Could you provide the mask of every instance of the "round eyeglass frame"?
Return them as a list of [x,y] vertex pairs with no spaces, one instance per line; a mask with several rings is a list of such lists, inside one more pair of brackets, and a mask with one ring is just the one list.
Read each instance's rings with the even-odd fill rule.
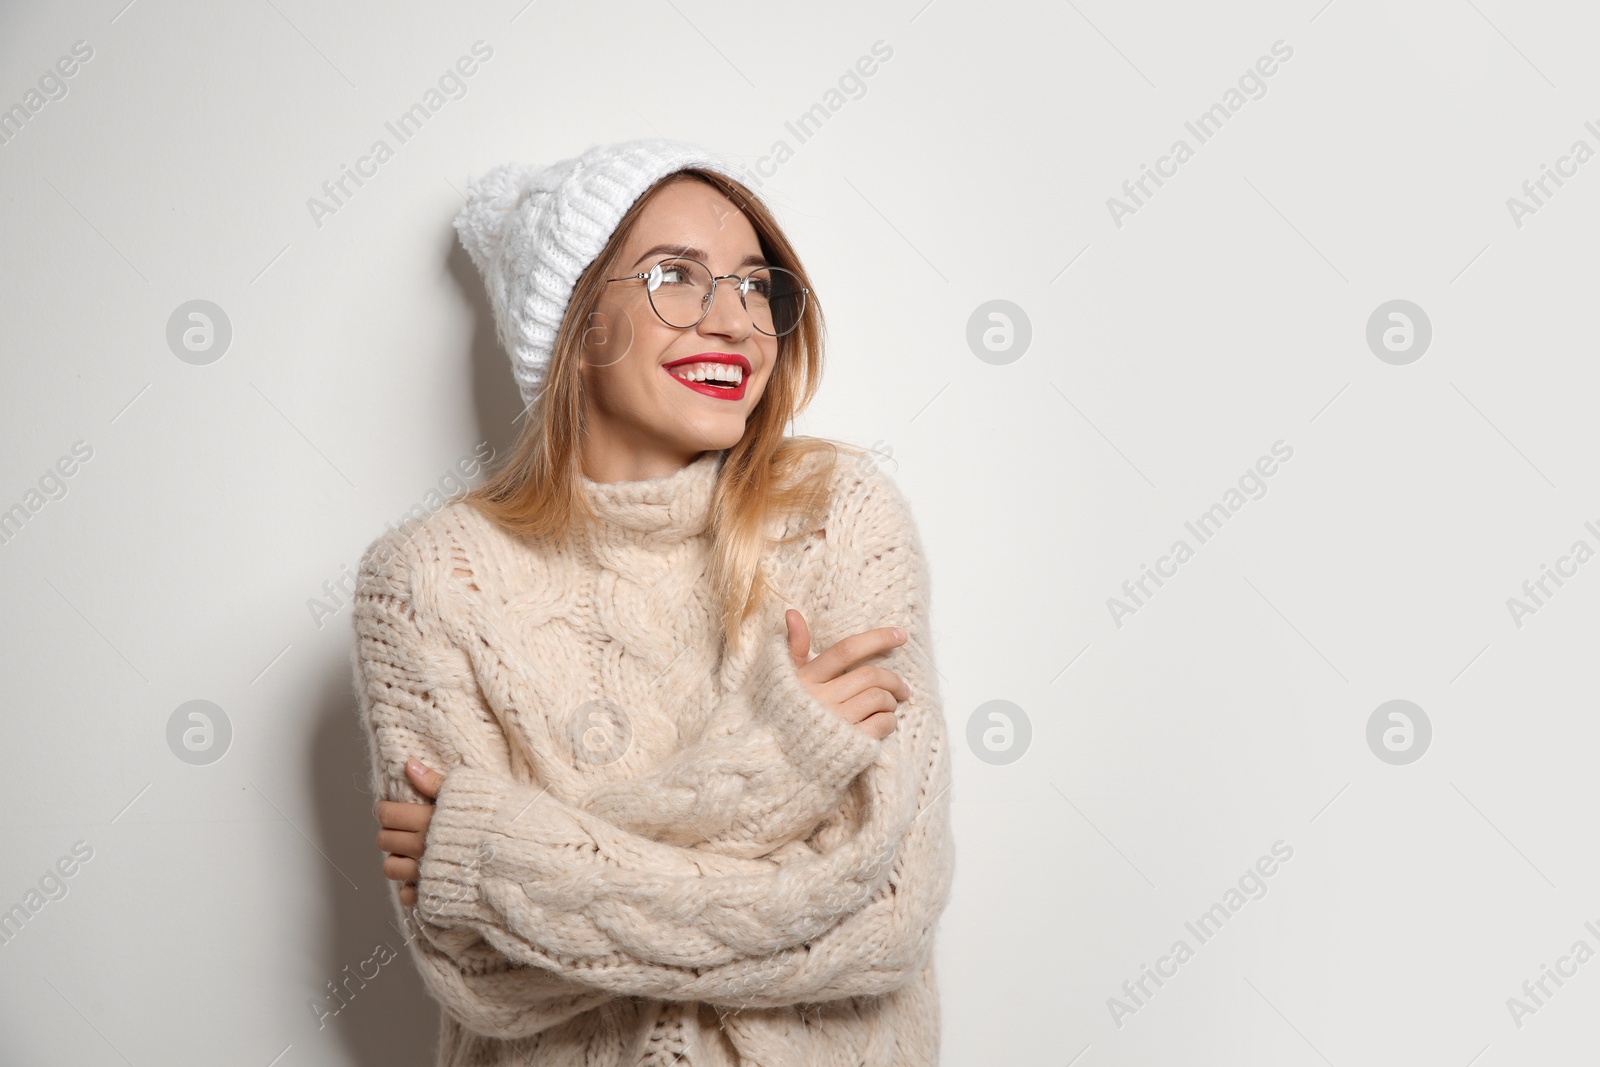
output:
[[[619,281],[645,280],[647,300],[660,321],[674,329],[691,329],[705,319],[713,305],[720,280],[736,279],[740,282],[737,287],[742,307],[749,314],[746,298],[751,275],[759,271],[777,271],[795,280],[794,290],[800,297],[799,309],[794,316],[794,325],[781,333],[771,333],[760,328],[751,315],[751,324],[758,332],[771,337],[785,336],[799,326],[805,310],[810,288],[800,285],[800,276],[785,268],[774,266],[755,267],[745,275],[731,274],[719,276],[713,274],[708,265],[694,258],[685,256],[667,256],[655,263],[650,270],[606,280],[608,284]],[[700,315],[694,322],[681,326],[667,320],[654,303],[653,295],[655,287],[648,285],[649,279],[661,270],[662,265],[673,261],[685,261],[701,267],[711,278],[711,290]]]

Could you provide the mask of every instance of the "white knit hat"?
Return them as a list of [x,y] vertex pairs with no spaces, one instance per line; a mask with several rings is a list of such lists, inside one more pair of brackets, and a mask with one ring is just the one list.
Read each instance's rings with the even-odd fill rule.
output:
[[695,165],[738,179],[740,173],[729,161],[698,144],[659,139],[590,146],[582,155],[546,165],[504,163],[467,182],[468,202],[453,222],[461,241],[483,277],[494,312],[498,336],[512,360],[513,373],[525,405],[531,405],[540,390],[559,328],[579,277],[599,255],[625,213],[647,188],[667,174]]

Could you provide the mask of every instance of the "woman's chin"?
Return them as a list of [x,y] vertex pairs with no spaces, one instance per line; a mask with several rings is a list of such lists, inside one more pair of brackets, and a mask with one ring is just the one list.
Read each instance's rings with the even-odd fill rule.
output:
[[671,429],[674,437],[681,438],[685,447],[692,450],[721,450],[733,447],[742,439],[746,430],[746,421],[742,413],[730,413],[719,416],[701,416],[690,419],[691,430],[685,435],[683,420],[677,419]]

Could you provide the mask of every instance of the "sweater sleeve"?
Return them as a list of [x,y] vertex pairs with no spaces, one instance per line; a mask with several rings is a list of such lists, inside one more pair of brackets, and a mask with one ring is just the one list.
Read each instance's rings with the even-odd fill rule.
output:
[[717,717],[708,735],[682,749],[646,773],[601,784],[580,800],[578,806],[620,827],[661,842],[733,856],[761,858],[810,835],[822,821],[838,812],[850,783],[878,756],[883,744],[818,701],[800,679],[787,650],[787,637],[779,610],[773,631],[760,644],[745,689],[728,697],[735,707]]
[[[948,809],[949,759],[936,675],[929,653],[928,574],[917,534],[898,488],[877,470],[858,471],[840,488],[828,530],[827,571],[815,604],[802,604],[819,645],[878,625],[899,624],[910,638],[883,661],[906,680],[912,696],[898,708],[897,728],[859,777],[860,801],[818,833],[818,846],[760,858],[733,856],[652,840],[514,779],[502,770],[466,764],[447,771],[427,838],[418,886],[420,907],[440,928],[473,930],[510,960],[611,992],[743,1007],[769,1007],[888,992],[914,978],[926,959],[952,881],[954,856]],[[400,655],[423,664],[431,657],[423,626],[411,629]]]
[[[496,764],[508,765],[508,753],[486,719],[454,715],[445,694],[454,693],[470,672],[464,656],[440,642],[418,643],[406,585],[395,577],[404,574],[404,543],[391,534],[375,543],[362,560],[353,614],[357,640],[353,668],[361,724],[368,739],[371,791],[380,800],[426,803],[404,774],[405,761],[415,756],[434,768],[461,761],[461,752],[491,753]],[[616,999],[616,995],[545,968],[510,961],[470,928],[445,929],[431,922],[426,907],[404,908],[398,900],[399,884],[388,880],[390,901],[404,929],[405,943],[427,990],[460,1025],[475,1033],[506,1040],[530,1037]]]
[[[485,703],[459,633],[452,635],[438,603],[439,584],[415,581],[429,559],[450,560],[449,546],[412,524],[378,538],[362,558],[354,600],[354,677],[361,723],[369,744],[371,793],[377,798],[415,803],[427,800],[412,787],[403,766],[413,756],[439,770],[481,768],[510,779],[511,749],[502,727]],[[788,700],[758,703],[757,739],[715,735],[661,772],[663,780],[693,783],[693,768],[704,768],[710,781],[687,806],[723,830],[697,843],[706,849],[755,850],[771,858],[753,868],[767,870],[784,856],[810,852],[791,837],[806,834],[847,778],[858,772],[862,755],[826,742],[825,724],[856,732],[819,704],[802,705],[803,691],[790,665],[791,684],[775,683]],[[619,995],[554,968],[510,959],[469,924],[440,925],[436,912],[479,891],[470,879],[488,853],[487,847],[457,853],[457,880],[406,909],[399,904],[397,883],[388,882],[392,907],[405,929],[405,945],[428,991],[459,1024],[475,1033],[507,1040],[533,1036],[610,1002]],[[789,810],[763,820],[759,789],[776,785]],[[830,784],[811,793],[794,781],[805,775]],[[860,735],[870,759],[882,743]],[[755,813],[756,820],[741,820],[740,812]],[[786,710],[791,720],[770,718]],[[813,807],[793,803],[810,797]],[[641,810],[631,814],[648,823]]]

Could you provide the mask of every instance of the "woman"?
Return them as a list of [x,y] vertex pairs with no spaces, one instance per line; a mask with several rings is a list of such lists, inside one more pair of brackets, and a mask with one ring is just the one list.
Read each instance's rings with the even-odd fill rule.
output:
[[501,166],[474,184],[456,227],[485,280],[528,415],[509,461],[472,493],[378,538],[363,557],[354,609],[361,719],[369,733],[379,846],[424,984],[443,1007],[438,1065],[935,1065],[940,1012],[931,945],[953,878],[949,755],[929,641],[929,578],[914,523],[899,490],[859,449],[782,432],[816,392],[824,321],[797,255],[768,211],[721,159],[692,144],[643,141],[602,146],[551,167]]

